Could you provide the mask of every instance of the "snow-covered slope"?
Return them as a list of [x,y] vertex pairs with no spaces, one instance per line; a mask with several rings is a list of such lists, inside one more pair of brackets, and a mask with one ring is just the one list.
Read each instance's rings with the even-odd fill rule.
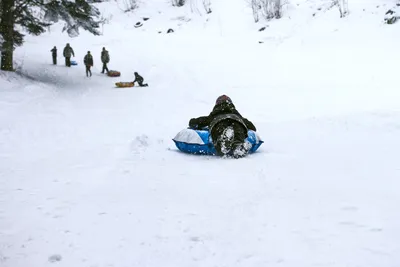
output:
[[[383,16],[392,1],[377,8],[376,2],[359,3],[349,6],[351,15],[341,20],[337,9],[325,10],[323,1],[290,1],[281,20],[254,24],[248,7],[240,0],[216,0],[211,2],[212,13],[190,13],[192,6],[173,8],[165,1],[145,1],[135,13],[123,13],[114,2],[99,4],[100,8],[112,21],[104,26],[104,35],[96,38],[85,33],[73,40],[59,32],[59,24],[40,37],[29,37],[24,47],[16,50],[18,74],[0,73],[0,267],[74,266],[78,267],[185,266],[350,266],[397,267],[400,261],[400,216],[398,211],[400,166],[400,96],[397,64],[400,26],[382,24]],[[240,160],[193,156],[178,152],[171,139],[193,117],[207,114],[219,94],[229,94],[240,112],[254,122],[265,142],[257,153]],[[67,41],[74,48],[79,66],[65,69],[59,56],[59,66],[51,66],[50,50],[55,44],[61,51]],[[121,78],[109,78],[100,74],[100,50],[104,45],[109,49],[111,58],[110,68],[121,70]],[[115,89],[114,82],[132,80],[134,71],[138,71],[151,86],[146,88]],[[94,77],[86,78],[81,60],[88,49],[95,55]],[[144,24],[141,28],[133,27],[138,20]],[[225,7],[232,2],[231,13]],[[165,34],[170,27],[176,32]],[[263,26],[267,27],[265,31],[257,32]]]

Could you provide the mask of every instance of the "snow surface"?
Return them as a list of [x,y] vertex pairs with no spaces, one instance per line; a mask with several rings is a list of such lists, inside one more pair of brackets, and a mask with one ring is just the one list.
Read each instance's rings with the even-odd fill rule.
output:
[[[55,266],[63,267],[202,266],[256,266],[309,267],[313,266],[400,267],[400,180],[400,109],[399,70],[400,24],[383,25],[384,14],[395,1],[359,1],[349,4],[350,15],[340,20],[337,8],[328,9],[328,1],[290,1],[281,20],[254,24],[249,8],[240,0],[216,0],[211,2],[212,14],[201,11],[201,0],[182,8],[169,7],[168,1],[148,0],[134,13],[122,13],[123,1],[104,3],[98,6],[111,21],[103,27],[104,36],[95,37],[85,32],[73,40],[60,31],[62,25],[53,26],[50,32],[38,37],[28,37],[24,46],[15,50],[17,73],[0,73],[0,267],[32,267]],[[242,114],[254,122],[264,142],[258,152],[240,160],[182,154],[171,140],[193,117],[209,114],[217,95],[228,94]],[[104,45],[110,51],[111,61],[109,68],[121,71],[121,78],[111,78],[101,75],[100,52]],[[132,80],[134,70],[142,74],[151,87],[116,89],[114,82]],[[70,69],[63,66],[62,49],[67,41],[74,48],[79,65]],[[82,60],[87,50],[92,50],[95,62],[92,78],[86,78]],[[59,48],[59,66],[52,66],[50,49],[55,45]],[[143,22],[142,28],[133,27],[138,20]],[[192,6],[198,6],[198,11],[191,13]],[[176,32],[165,34],[170,27]]]

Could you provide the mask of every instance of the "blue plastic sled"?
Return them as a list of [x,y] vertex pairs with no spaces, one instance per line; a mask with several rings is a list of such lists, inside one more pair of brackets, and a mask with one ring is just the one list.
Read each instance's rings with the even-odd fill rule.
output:
[[[184,129],[177,134],[173,140],[178,149],[183,152],[192,154],[207,155],[216,155],[216,151],[211,139],[211,136],[208,130],[202,130]],[[249,153],[253,153],[261,146],[263,142],[255,131],[249,130],[248,132],[248,136],[246,139],[252,146]]]
[[74,60],[71,60],[71,63],[70,61],[71,65],[75,65],[74,66],[79,64]]

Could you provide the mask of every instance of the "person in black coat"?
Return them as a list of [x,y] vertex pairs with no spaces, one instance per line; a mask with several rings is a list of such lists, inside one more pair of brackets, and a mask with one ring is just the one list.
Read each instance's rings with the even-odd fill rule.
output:
[[212,111],[209,115],[196,118],[192,118],[189,122],[189,127],[196,130],[204,129],[208,128],[218,156],[231,156],[238,158],[246,156],[252,145],[244,140],[249,136],[247,134],[248,130],[256,131],[256,128],[252,122],[242,116],[236,109],[231,99],[227,95],[223,95],[217,98],[216,103]]
[[135,80],[134,79],[133,83],[137,82],[138,83],[140,87],[146,87],[148,86],[147,82],[146,84],[143,84],[144,80],[142,76],[141,76],[136,72],[134,72]]
[[75,57],[74,51],[70,45],[71,44],[67,43],[66,46],[63,51],[63,54],[65,58],[65,64],[67,67],[71,67],[71,56]]
[[102,71],[101,73],[104,73],[104,71],[109,72],[107,65],[109,63],[110,59],[109,53],[105,48],[104,46],[103,49],[101,53],[101,60],[103,64]]
[[56,65],[57,63],[57,49],[55,45],[54,48],[51,50],[52,54],[53,64]]
[[84,63],[86,67],[86,74],[88,78],[89,74],[90,74],[91,77],[92,75],[91,68],[93,65],[93,58],[90,52],[91,51],[88,51],[84,58]]

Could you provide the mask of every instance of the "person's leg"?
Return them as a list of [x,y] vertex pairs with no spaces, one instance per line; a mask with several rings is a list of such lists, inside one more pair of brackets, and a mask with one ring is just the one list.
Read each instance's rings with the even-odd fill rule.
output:
[[216,149],[217,155],[222,156],[226,156],[230,154],[232,149],[232,145],[234,138],[234,129],[232,125],[232,121],[228,120],[226,120],[221,122],[214,126],[211,135],[215,149]]
[[105,67],[105,63],[103,63],[102,70],[101,74],[102,72],[104,75]]
[[89,66],[86,65],[86,75],[88,78],[89,74]]
[[90,78],[92,76],[91,67],[90,65],[89,68]]
[[71,64],[70,57],[66,57],[67,66],[70,67],[71,67]]
[[148,86],[147,82],[145,85],[143,82],[143,81],[138,81],[139,86],[142,87],[148,87]]
[[57,64],[56,57],[54,56],[52,57],[53,61],[53,65],[56,65]]
[[238,158],[240,158],[246,156],[251,148],[251,144],[250,143],[246,141],[247,135],[247,130],[243,125],[238,122],[234,122],[233,127],[235,133],[233,142],[232,147],[233,157]]
[[107,63],[103,64],[105,65],[105,69],[108,74],[109,70],[107,66]]

